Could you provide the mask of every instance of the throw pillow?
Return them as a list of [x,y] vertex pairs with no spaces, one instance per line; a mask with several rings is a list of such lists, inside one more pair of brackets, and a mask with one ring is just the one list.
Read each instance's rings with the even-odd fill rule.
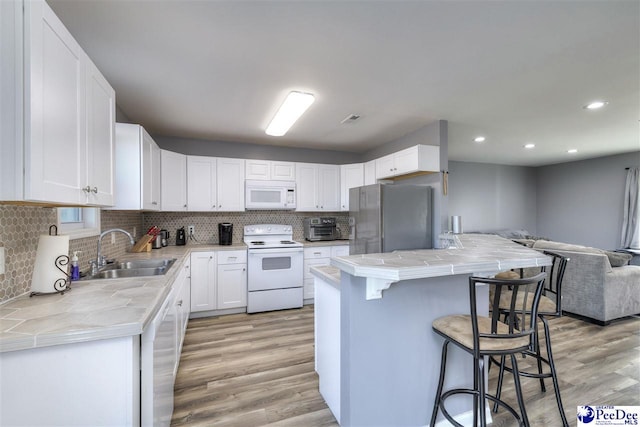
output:
[[622,266],[627,265],[632,258],[631,254],[621,252],[605,251],[605,253],[609,259],[609,261],[612,267],[618,267]]

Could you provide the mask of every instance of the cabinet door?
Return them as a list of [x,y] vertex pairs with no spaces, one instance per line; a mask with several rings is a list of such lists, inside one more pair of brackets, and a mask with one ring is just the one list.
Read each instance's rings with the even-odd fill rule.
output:
[[216,158],[200,156],[187,156],[187,210],[192,211],[213,211],[217,210],[217,195]]
[[141,127],[142,137],[142,207],[146,210],[160,210],[160,149],[148,133]]
[[215,310],[216,306],[216,287],[215,272],[216,274],[215,252],[192,252],[191,257],[191,312]]
[[349,189],[352,188],[364,185],[364,167],[362,163],[357,164],[343,165],[340,166],[340,186],[341,200],[340,211],[349,211]]
[[246,160],[246,171],[245,178],[251,180],[271,180],[271,162],[264,160]]
[[340,211],[340,170],[338,165],[328,165],[322,164],[318,166],[318,187],[317,191],[319,195],[319,209],[325,211]]
[[374,184],[377,182],[376,177],[376,163],[375,159],[365,163],[364,166],[364,185],[369,185]]
[[224,265],[218,265],[217,288],[217,309],[223,309],[243,307],[247,307],[247,279],[246,264],[226,264]]
[[244,159],[238,159],[218,158],[217,163],[217,195],[218,211],[244,211],[245,207],[244,178],[245,180]]
[[349,254],[349,246],[347,245],[341,245],[339,246],[333,246],[331,249],[331,257],[344,256],[348,256]]
[[392,154],[376,159],[375,163],[376,177],[378,179],[394,176],[396,171],[394,171],[395,165],[394,156],[395,155]]
[[110,206],[114,204],[114,183],[115,129],[115,91],[93,63],[87,57],[87,65],[86,69],[87,81],[86,87],[87,93],[87,158],[86,162],[87,176],[85,184],[89,189],[87,203],[98,206]]
[[25,111],[25,140],[29,146],[25,153],[25,199],[76,204],[83,204],[87,198],[83,189],[86,178],[86,130],[85,55],[80,47],[46,3],[42,2],[25,2],[25,83],[28,87]]
[[314,298],[314,284],[315,276],[311,275],[310,268],[314,266],[324,266],[330,264],[330,258],[316,258],[314,259],[305,259],[304,262],[303,298],[306,300]]
[[185,155],[161,149],[161,211],[185,211],[187,207],[187,183],[187,164]]
[[317,164],[301,163],[296,163],[296,177],[297,211],[317,211]]
[[407,173],[414,172],[419,170],[419,146],[414,146],[409,148],[399,151],[394,154],[395,167],[394,171],[394,175],[401,175]]
[[295,163],[291,162],[287,162],[273,161],[271,164],[271,180],[295,181]]

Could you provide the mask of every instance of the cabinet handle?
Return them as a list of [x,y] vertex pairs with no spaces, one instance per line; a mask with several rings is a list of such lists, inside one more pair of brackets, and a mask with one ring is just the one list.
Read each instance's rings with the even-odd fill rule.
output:
[[91,192],[91,190],[90,186],[85,186],[87,187],[82,188],[82,192],[83,191],[87,193]]
[[182,306],[183,302],[183,300],[179,300],[181,301],[178,301],[177,305],[180,306]]
[[187,206],[187,204],[184,204],[183,207],[186,208]]
[[243,268],[242,271],[246,271],[246,268]]
[[220,208],[223,206],[221,205],[217,206]]
[[153,205],[157,205],[158,203],[156,201],[152,201],[151,205],[152,204]]
[[99,188],[95,187],[90,191],[96,194],[98,193],[98,189]]

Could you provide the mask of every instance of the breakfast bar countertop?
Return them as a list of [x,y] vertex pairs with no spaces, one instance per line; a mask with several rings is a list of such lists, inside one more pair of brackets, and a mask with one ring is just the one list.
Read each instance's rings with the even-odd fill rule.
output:
[[357,255],[344,256],[332,258],[331,264],[344,272],[354,276],[395,282],[405,280],[463,274],[490,274],[514,268],[536,267],[550,264],[550,258],[537,251],[496,235],[474,234],[463,234],[457,236],[462,244],[463,248],[439,249],[428,249]]
[[165,300],[187,257],[194,251],[246,250],[246,244],[238,244],[229,246],[205,245],[170,246],[144,253],[126,253],[125,259],[176,258],[176,262],[165,275],[131,278],[72,281],[70,289],[62,294],[52,294],[29,297],[29,292],[0,304],[0,352],[14,351],[49,346],[136,335],[141,334],[152,320]]

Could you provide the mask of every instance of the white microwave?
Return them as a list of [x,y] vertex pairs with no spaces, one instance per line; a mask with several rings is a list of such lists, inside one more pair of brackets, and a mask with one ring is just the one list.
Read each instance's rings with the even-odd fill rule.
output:
[[296,208],[295,181],[273,181],[251,180],[245,180],[245,185],[246,189],[245,194],[245,208],[249,210],[292,210]]

